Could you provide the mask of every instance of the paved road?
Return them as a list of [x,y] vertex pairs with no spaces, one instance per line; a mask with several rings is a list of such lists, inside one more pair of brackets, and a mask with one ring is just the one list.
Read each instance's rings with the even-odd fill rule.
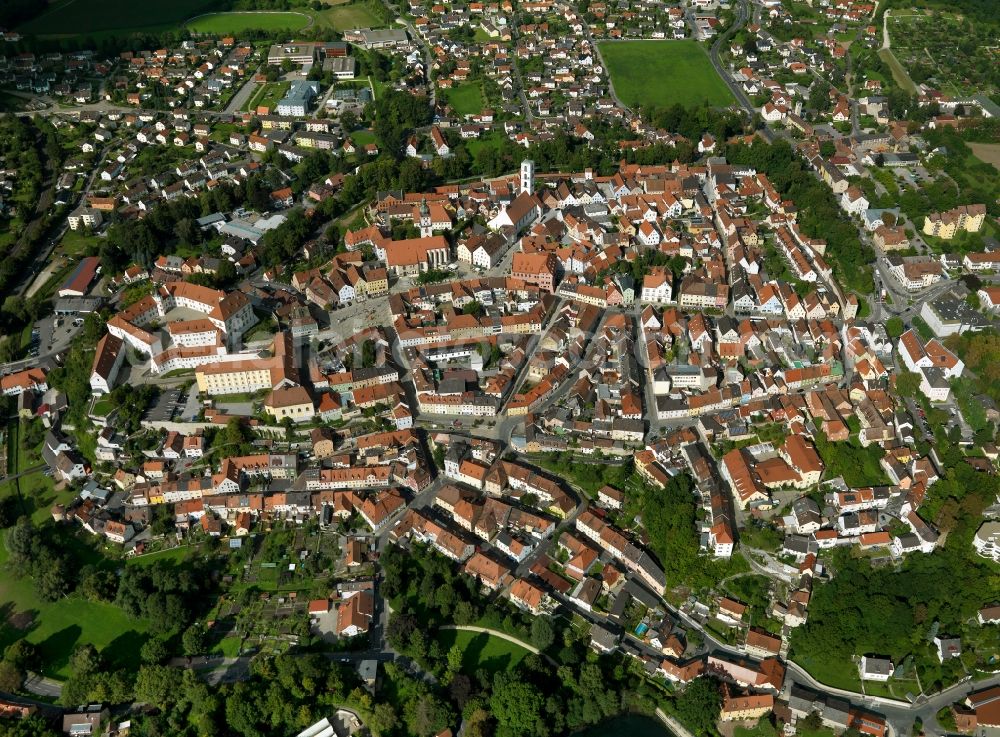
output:
[[61,697],[63,686],[60,682],[44,677],[39,674],[28,672],[23,688],[30,693],[47,698],[55,699]]
[[233,96],[223,112],[226,114],[231,115],[238,113],[249,100],[256,91],[258,86],[254,79],[255,73],[250,75],[238,92]]
[[734,82],[727,69],[724,68],[720,60],[719,51],[725,41],[747,23],[750,15],[746,1],[737,4],[737,15],[731,27],[717,37],[710,49],[709,57],[716,71],[731,90],[739,106],[752,116],[757,111],[741,87]]
[[[405,17],[398,17],[396,22],[402,24],[406,27],[410,37],[420,44],[423,50],[425,69],[425,84],[428,89],[428,96],[431,109],[434,110],[436,106],[436,86],[433,82],[431,76],[433,70],[431,50],[427,42],[422,35],[419,34],[411,23]],[[382,1],[390,15],[395,12],[399,12],[386,0]]]

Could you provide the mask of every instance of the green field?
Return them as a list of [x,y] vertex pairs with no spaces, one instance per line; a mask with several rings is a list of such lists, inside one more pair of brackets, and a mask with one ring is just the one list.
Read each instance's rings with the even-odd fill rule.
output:
[[77,596],[71,596],[55,602],[43,602],[35,594],[31,580],[14,579],[4,568],[8,555],[5,547],[0,545],[0,599],[3,603],[3,619],[0,623],[0,649],[23,637],[38,646],[42,657],[42,673],[47,676],[64,679],[69,676],[68,663],[71,653],[77,645],[90,644],[105,652],[105,657],[119,667],[126,664],[123,660],[133,659],[143,641],[148,625],[143,621],[129,619],[122,611],[113,605],[91,602]]
[[295,12],[228,12],[224,13],[212,13],[195,18],[187,23],[187,28],[194,32],[219,35],[226,34],[238,34],[251,29],[272,30],[298,30],[306,26],[311,20],[309,16]]
[[653,106],[663,107],[678,103],[688,107],[706,102],[714,106],[726,106],[733,103],[733,97],[727,86],[715,71],[707,54],[695,41],[687,40],[669,41],[600,42],[599,49],[617,95],[625,105],[634,107]]
[[82,256],[97,252],[100,245],[99,239],[95,236],[86,234],[83,229],[74,231],[67,229],[67,230],[60,242],[62,250],[65,254],[75,256]]
[[356,28],[379,28],[385,25],[364,3],[353,3],[345,5],[336,6],[328,10],[317,12],[317,23],[331,28],[339,32]]
[[360,129],[350,133],[350,138],[356,146],[364,146],[373,143],[377,143],[376,137],[373,131],[369,129]]
[[45,12],[23,24],[17,29],[23,33],[47,36],[100,36],[119,35],[142,30],[164,30],[180,25],[187,19],[210,10],[217,6],[217,0],[173,0],[167,3],[140,3],[133,0],[55,0]]
[[141,567],[148,567],[163,562],[167,562],[172,565],[176,565],[185,561],[194,556],[201,547],[198,545],[182,545],[129,558],[126,562],[126,565]]
[[489,133],[484,135],[477,139],[472,139],[464,140],[463,144],[471,157],[475,158],[480,150],[486,148],[496,148],[500,147],[505,139],[500,131],[494,130]]
[[462,670],[468,674],[473,675],[480,669],[484,669],[491,674],[511,669],[530,653],[527,649],[490,634],[458,630],[440,630],[437,637],[445,653],[456,643],[463,651],[463,659]]
[[443,91],[443,96],[452,107],[458,116],[462,116],[480,113],[483,107],[483,101],[480,84],[476,82],[467,82],[456,87]]
[[290,87],[291,83],[286,81],[268,83],[261,86],[247,104],[246,109],[253,112],[258,106],[265,106],[269,108],[273,111],[277,104],[285,95]]
[[894,80],[899,87],[910,94],[917,94],[917,88],[915,84],[894,54],[891,49],[880,49],[878,53],[883,60],[891,69]]

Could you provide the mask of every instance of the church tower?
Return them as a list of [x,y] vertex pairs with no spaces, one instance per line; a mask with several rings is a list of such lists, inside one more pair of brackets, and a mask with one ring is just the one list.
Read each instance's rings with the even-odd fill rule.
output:
[[420,220],[419,224],[421,237],[425,238],[429,237],[433,234],[432,223],[432,219],[425,199],[422,199],[419,211]]
[[535,163],[531,160],[527,159],[521,162],[520,173],[520,193],[524,193],[533,194],[535,186],[534,180],[535,172]]

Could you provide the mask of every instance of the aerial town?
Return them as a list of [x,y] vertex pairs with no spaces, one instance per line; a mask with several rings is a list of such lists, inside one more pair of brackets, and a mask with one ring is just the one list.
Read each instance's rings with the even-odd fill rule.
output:
[[995,53],[1000,21],[990,0],[504,0],[500,2],[187,0],[152,10],[117,0],[11,3],[0,11],[0,385],[0,736],[560,737],[1000,736],[1000,70]]

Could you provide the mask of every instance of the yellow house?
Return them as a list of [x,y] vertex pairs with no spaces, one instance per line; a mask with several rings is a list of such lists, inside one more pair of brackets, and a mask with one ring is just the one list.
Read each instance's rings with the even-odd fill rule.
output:
[[382,268],[368,270],[365,274],[364,285],[364,291],[367,297],[372,297],[381,296],[388,293],[389,287],[387,273],[386,269]]
[[949,240],[954,237],[957,231],[957,220],[948,217],[948,213],[929,213],[925,218],[923,229],[925,235],[935,236],[947,240]]
[[773,694],[750,694],[739,696],[731,696],[727,689],[725,693],[720,716],[722,721],[755,720],[773,711],[774,698]]
[[290,418],[293,422],[305,422],[311,420],[315,413],[313,401],[305,387],[298,386],[273,390],[264,402],[264,408],[266,412],[280,422],[286,418]]

